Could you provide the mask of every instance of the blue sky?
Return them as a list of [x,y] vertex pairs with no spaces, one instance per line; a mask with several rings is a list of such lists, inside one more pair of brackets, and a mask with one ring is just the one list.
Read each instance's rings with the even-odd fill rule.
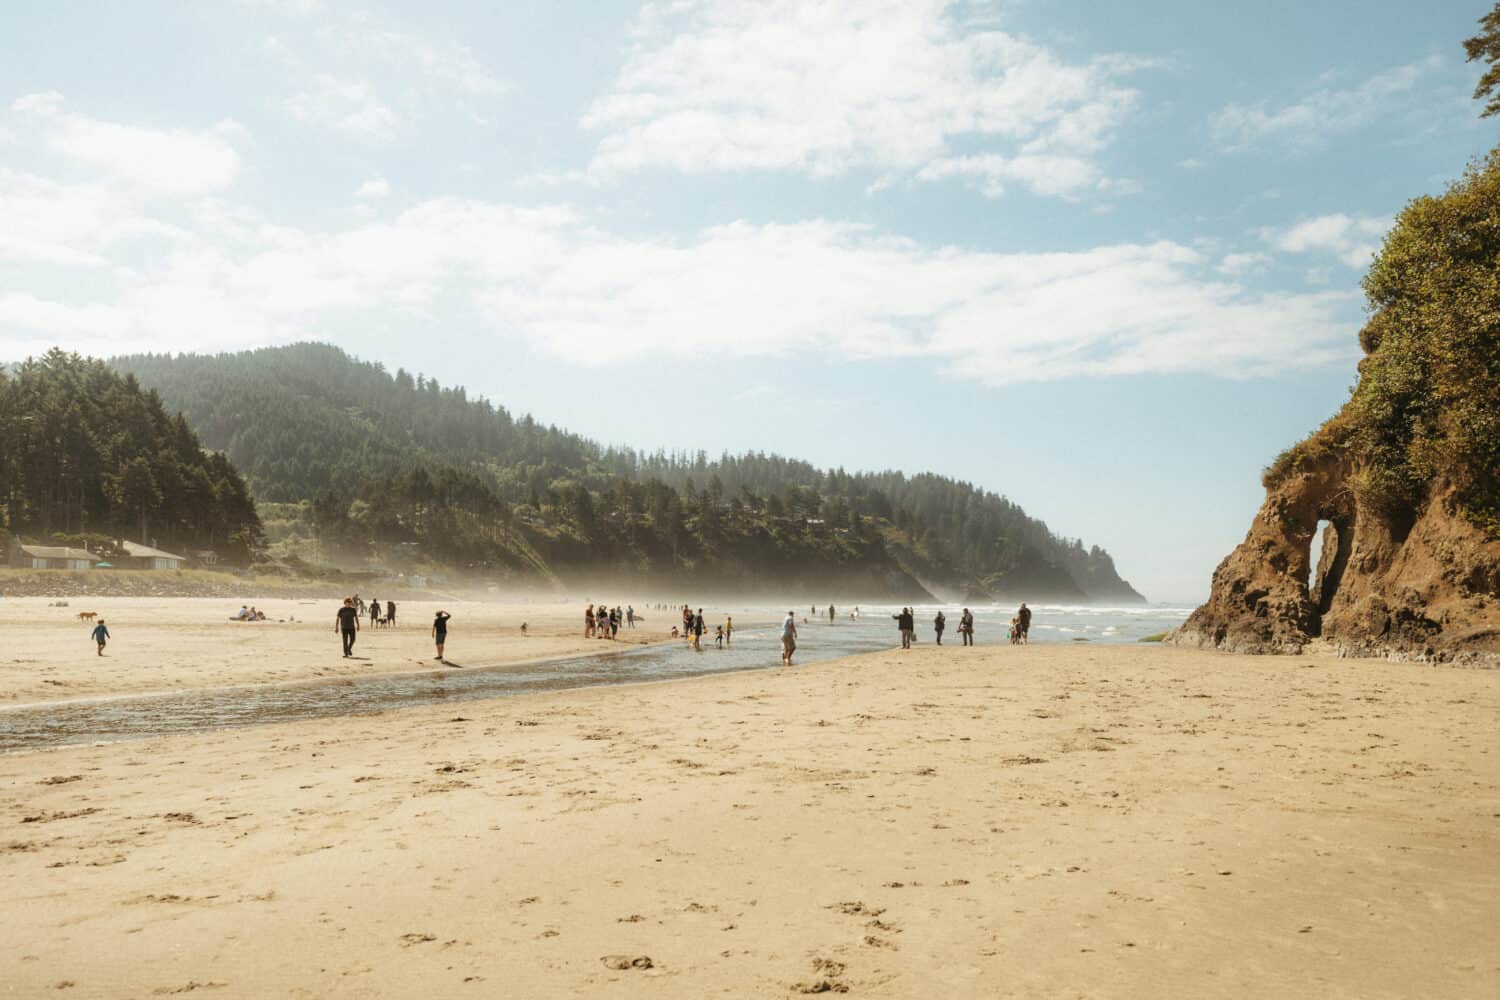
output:
[[0,357],[17,358],[55,344],[98,355],[143,350],[226,350],[314,338],[454,384],[601,440],[648,449],[773,450],[851,469],[935,470],[1007,494],[1061,533],[1109,548],[1123,574],[1154,600],[1196,600],[1260,503],[1259,469],[1340,406],[1352,381],[1363,307],[1357,281],[1392,217],[1410,197],[1438,190],[1495,140],[1469,96],[1478,73],[1461,52],[1484,3],[1259,3],[914,0],[342,4],[305,0],[250,0],[220,4],[6,3],[0,20]]

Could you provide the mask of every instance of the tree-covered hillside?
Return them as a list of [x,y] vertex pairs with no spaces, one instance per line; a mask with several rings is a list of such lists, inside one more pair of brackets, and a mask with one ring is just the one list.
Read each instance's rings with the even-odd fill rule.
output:
[[206,452],[184,417],[169,415],[155,392],[143,391],[133,376],[122,376],[105,363],[55,350],[0,372],[0,528],[11,535],[41,542],[98,539],[156,540],[161,546],[211,549],[229,561],[247,562],[261,541],[261,526],[246,483],[225,455]]
[[218,356],[131,356],[112,362],[183,410],[207,442],[223,449],[244,471],[261,500],[305,504],[298,514],[325,551],[386,563],[399,556],[511,574],[576,577],[584,572],[749,589],[782,588],[799,580],[844,593],[917,598],[924,583],[984,596],[1140,601],[1117,573],[1107,553],[1055,535],[1005,498],[939,476],[829,471],[776,455],[650,455],[602,446],[431,380],[357,360],[328,345],[300,344]]

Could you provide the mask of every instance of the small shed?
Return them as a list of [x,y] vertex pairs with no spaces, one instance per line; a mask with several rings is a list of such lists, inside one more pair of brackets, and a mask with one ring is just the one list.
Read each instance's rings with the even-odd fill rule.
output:
[[62,546],[46,546],[22,544],[16,547],[16,554],[13,561],[21,568],[42,569],[65,569],[78,570],[89,569],[94,565],[95,557],[85,549]]
[[126,556],[125,562],[130,568],[152,570],[181,570],[186,560],[184,556],[174,554],[143,544],[128,541],[119,543]]

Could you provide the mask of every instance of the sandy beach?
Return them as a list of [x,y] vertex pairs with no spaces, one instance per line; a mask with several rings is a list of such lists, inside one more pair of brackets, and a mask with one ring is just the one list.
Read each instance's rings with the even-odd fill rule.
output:
[[742,997],[834,992],[873,997],[1476,997],[1500,994],[1500,674],[1369,661],[1235,657],[1154,647],[922,649],[669,683],[546,693],[357,717],[0,757],[0,931],[7,943],[2,993],[18,996],[149,997],[193,993],[226,997]]
[[[352,659],[344,659],[333,621],[340,602],[332,599],[247,599],[267,615],[268,621],[230,622],[241,602],[210,598],[73,597],[63,608],[42,597],[0,599],[0,705],[265,683],[277,683],[434,669],[431,623],[438,608],[452,614],[446,658],[460,667],[501,665],[599,651],[614,644],[631,645],[664,640],[672,625],[673,613],[641,610],[646,619],[636,630],[622,627],[616,640],[608,642],[583,638],[583,609],[587,601],[400,601],[396,628],[371,628],[363,618]],[[78,619],[83,611],[95,611],[106,621],[112,637],[102,658],[95,655],[90,624]]]

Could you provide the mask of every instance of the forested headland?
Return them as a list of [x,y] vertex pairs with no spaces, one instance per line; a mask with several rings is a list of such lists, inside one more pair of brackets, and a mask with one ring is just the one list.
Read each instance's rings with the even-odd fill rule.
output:
[[0,543],[15,539],[85,547],[106,557],[119,539],[155,544],[169,548],[211,550],[219,560],[246,565],[263,545],[262,528],[247,484],[224,453],[207,450],[182,414],[169,414],[158,395],[101,361],[55,350],[0,371]]
[[646,454],[628,448],[606,447],[424,377],[354,359],[333,346],[305,343],[222,355],[139,355],[113,359],[114,368],[148,386],[245,474],[266,523],[270,555],[283,562],[403,569],[443,567],[489,580],[617,580],[747,593],[815,588],[821,594],[916,600],[935,588],[975,601],[1004,597],[1131,602],[1143,600],[1117,573],[1107,552],[1057,535],[1005,498],[941,476],[831,471],[777,455]]

